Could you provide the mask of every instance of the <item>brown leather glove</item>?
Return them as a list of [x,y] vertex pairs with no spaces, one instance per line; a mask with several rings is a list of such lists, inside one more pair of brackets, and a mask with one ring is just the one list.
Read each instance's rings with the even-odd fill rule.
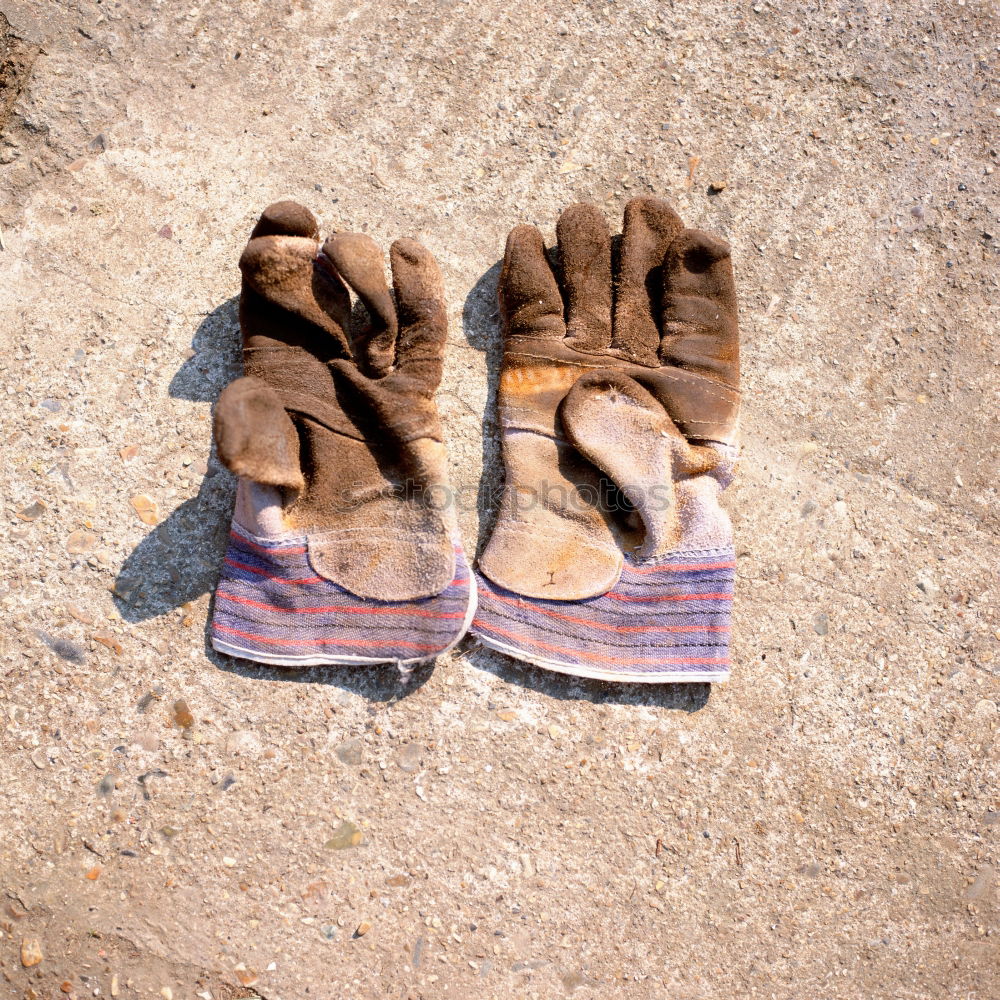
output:
[[[219,458],[240,478],[234,530],[216,600],[213,641],[219,650],[268,662],[291,664],[423,659],[446,649],[460,636],[472,597],[448,501],[445,450],[434,400],[446,337],[446,312],[440,273],[431,254],[414,240],[396,240],[390,253],[395,299],[386,285],[381,252],[367,235],[347,232],[330,237],[318,254],[316,221],[306,209],[290,201],[265,209],[240,260],[243,282],[240,306],[245,376],[227,386],[214,413]],[[353,323],[349,286],[360,300],[362,321]]]
[[[473,629],[482,641],[528,661],[570,673],[635,680],[720,679],[728,672],[728,621],[733,561],[730,523],[717,498],[730,478],[736,452],[739,372],[736,299],[728,245],[704,232],[687,229],[666,202],[642,197],[626,205],[623,234],[616,248],[601,212],[594,205],[571,205],[558,220],[558,267],[553,270],[537,228],[516,227],[508,238],[499,291],[505,345],[498,400],[506,481],[498,520],[481,560],[480,608]],[[681,620],[685,600],[692,615]]]

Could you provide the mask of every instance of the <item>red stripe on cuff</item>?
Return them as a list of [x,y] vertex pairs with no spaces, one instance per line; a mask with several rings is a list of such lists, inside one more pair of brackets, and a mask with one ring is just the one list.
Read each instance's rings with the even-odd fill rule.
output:
[[225,563],[233,567],[250,572],[281,583],[299,585],[315,584],[324,582],[319,576],[299,579],[290,579],[274,575],[264,570],[239,562],[230,558],[226,558]]
[[602,596],[617,600],[642,603],[680,601],[713,600],[732,600],[734,595],[726,593],[700,593],[654,596],[639,596],[627,595],[613,592],[609,592]]
[[728,561],[682,564],[669,564],[647,567],[627,567],[626,572],[645,574],[664,572],[681,572],[726,569],[733,569],[736,565],[735,561]]

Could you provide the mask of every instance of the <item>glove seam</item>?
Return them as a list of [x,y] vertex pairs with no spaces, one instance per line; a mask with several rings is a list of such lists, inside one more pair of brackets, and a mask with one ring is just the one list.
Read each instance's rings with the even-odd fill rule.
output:
[[[611,364],[594,365],[586,362],[528,353],[523,351],[507,351],[504,358],[522,358],[549,362],[554,367],[566,365],[597,371],[606,368],[614,370],[622,370]],[[741,399],[741,390],[715,380],[703,374],[693,371],[684,370],[684,375],[702,380],[717,388],[722,389]],[[683,380],[682,376],[675,374],[666,368],[650,365],[646,366],[640,365],[636,362],[629,362],[647,371],[656,372],[661,376],[677,381]],[[614,359],[613,355],[604,355],[603,357]],[[624,374],[629,374],[626,369]]]

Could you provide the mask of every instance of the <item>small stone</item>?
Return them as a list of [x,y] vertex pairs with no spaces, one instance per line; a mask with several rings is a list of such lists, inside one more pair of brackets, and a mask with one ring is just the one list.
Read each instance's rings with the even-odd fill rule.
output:
[[355,937],[359,938],[367,934],[371,929],[372,925],[366,921],[362,921],[355,930]]
[[711,182],[709,185],[708,190],[710,194],[718,194],[725,190],[728,186],[728,182],[723,180]]
[[174,702],[173,709],[173,722],[182,729],[190,728],[195,722],[193,715],[184,699],[179,699]]
[[88,531],[78,530],[71,533],[68,537],[66,543],[66,550],[71,554],[82,554],[92,551],[98,541],[97,535]]
[[61,992],[67,994],[71,993],[73,988],[72,984],[69,980],[65,980],[60,984],[60,988]]
[[165,1000],[173,1000],[173,992],[170,986],[164,986],[160,991],[160,996]]
[[334,830],[330,838],[325,842],[324,847],[331,850],[339,850],[359,846],[363,840],[363,835],[354,823],[344,819]]
[[324,925],[320,928],[320,932],[324,939],[329,940],[334,940],[338,933],[338,928],[334,925],[330,924],[328,925]]
[[244,987],[250,987],[257,983],[259,979],[258,973],[248,968],[243,963],[239,963],[234,969],[235,976]]
[[117,655],[121,655],[123,651],[122,644],[109,633],[103,632],[95,633],[91,636],[93,640],[103,645]]
[[409,884],[410,878],[405,875],[398,875],[390,877],[386,881],[386,885],[393,887],[403,887]]
[[111,589],[115,596],[124,602],[131,603],[139,590],[139,581],[128,579],[120,576],[115,582]]
[[135,458],[139,451],[139,446],[134,444],[132,445],[127,445],[119,450],[119,456],[123,462],[128,462]]
[[99,781],[96,787],[97,793],[104,797],[108,797],[112,795],[116,786],[117,776],[113,773],[108,773]]
[[411,743],[400,747],[397,752],[396,759],[398,767],[403,771],[407,773],[414,773],[420,769],[423,749],[419,744]]
[[496,714],[501,721],[510,722],[517,720],[517,715],[516,711],[510,710],[499,710]]
[[110,983],[110,995],[116,998],[119,994],[119,978],[117,974],[113,974]]
[[161,227],[158,231],[158,235],[162,238],[167,239],[171,239],[173,234],[171,226],[168,224]]
[[231,868],[237,866],[237,859],[233,857],[229,856],[224,856],[222,860],[223,864],[227,867]]
[[132,497],[130,501],[140,520],[145,524],[154,526],[159,522],[158,507],[156,502],[149,497],[141,494]]
[[47,505],[40,499],[36,498],[30,505],[17,512],[15,516],[23,521],[31,522],[39,518],[47,509]]
[[87,871],[85,876],[88,880],[95,881],[98,879],[101,873],[101,867],[96,866]]
[[548,734],[551,739],[556,740],[560,738],[565,734],[565,730],[560,726],[556,724],[552,724],[548,726]]
[[815,615],[813,621],[814,630],[817,635],[824,636],[828,634],[828,617],[826,613],[820,612]]
[[95,623],[94,617],[74,604],[67,602],[65,607],[67,612],[74,618],[81,623],[92,627]]
[[355,738],[342,743],[336,750],[336,755],[341,762],[348,765],[357,766],[362,764],[364,759],[364,747],[361,739]]
[[21,963],[24,968],[30,968],[37,965],[42,962],[44,956],[41,947],[40,941],[36,938],[23,938],[21,944],[20,953]]

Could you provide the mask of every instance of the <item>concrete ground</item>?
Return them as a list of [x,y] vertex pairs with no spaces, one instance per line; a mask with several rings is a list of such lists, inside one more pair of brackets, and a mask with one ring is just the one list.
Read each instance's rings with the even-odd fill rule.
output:
[[[998,731],[1000,696],[997,475],[1000,20],[992,0],[529,2],[251,0],[3,0],[0,24],[0,439],[2,443],[0,997],[307,998],[878,998],[987,1000],[1000,996]],[[625,200],[643,192],[670,198],[686,220],[731,240],[743,311],[745,448],[740,478],[726,496],[739,533],[734,678],[724,687],[617,687],[547,675],[466,643],[402,687],[391,668],[280,673],[221,658],[206,647],[206,623],[235,485],[211,455],[210,408],[238,369],[237,259],[256,213],[279,196],[301,199],[331,228],[420,237],[440,259],[450,298],[449,355],[440,401],[469,550],[498,470],[490,391],[496,363],[495,265],[509,227],[529,220],[550,234],[561,206],[594,199],[616,223]]]

